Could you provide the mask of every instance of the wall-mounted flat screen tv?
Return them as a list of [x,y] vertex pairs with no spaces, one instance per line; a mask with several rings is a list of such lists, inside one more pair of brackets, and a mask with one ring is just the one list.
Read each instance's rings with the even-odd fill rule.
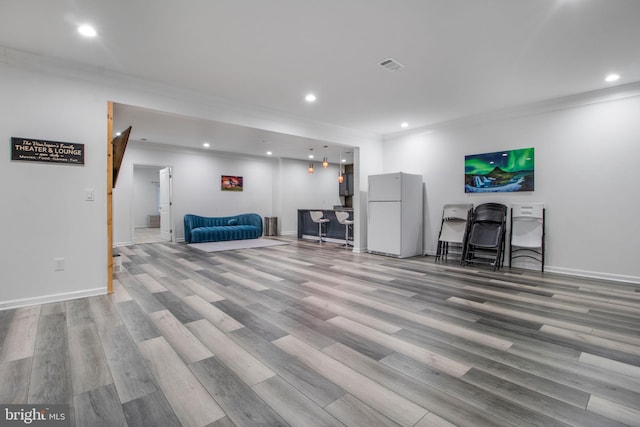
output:
[[130,126],[114,138],[112,142],[113,152],[113,180],[112,187],[115,188],[119,172],[124,156],[129,137],[132,127]]

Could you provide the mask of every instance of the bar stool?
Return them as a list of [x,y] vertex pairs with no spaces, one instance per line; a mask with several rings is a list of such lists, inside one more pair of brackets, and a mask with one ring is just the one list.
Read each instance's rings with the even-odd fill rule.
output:
[[321,211],[310,211],[310,216],[313,222],[317,223],[318,225],[318,233],[319,243],[323,243],[322,234],[322,225],[327,223],[331,220],[323,217],[323,212]]
[[350,246],[349,241],[349,231],[350,227],[354,224],[354,220],[347,219],[349,218],[349,213],[344,211],[337,211],[335,214],[337,219],[340,224],[345,225],[345,244],[342,246]]

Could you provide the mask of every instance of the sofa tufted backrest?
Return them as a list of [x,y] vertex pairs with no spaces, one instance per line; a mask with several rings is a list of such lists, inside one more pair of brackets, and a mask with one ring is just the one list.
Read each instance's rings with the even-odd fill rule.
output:
[[232,216],[222,217],[205,217],[192,214],[186,214],[184,217],[184,238],[187,243],[191,243],[191,230],[201,227],[223,226],[236,225],[248,225],[257,227],[259,230],[259,234],[262,235],[263,224],[261,216],[255,213],[245,213]]

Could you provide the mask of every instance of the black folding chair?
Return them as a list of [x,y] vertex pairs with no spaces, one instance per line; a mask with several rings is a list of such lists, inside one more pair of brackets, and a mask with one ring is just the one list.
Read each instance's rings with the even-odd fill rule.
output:
[[469,231],[469,235],[465,252],[464,264],[479,263],[487,264],[493,266],[494,271],[502,267],[504,262],[504,258],[506,227],[507,214],[508,210],[506,206],[498,203],[487,203],[477,206],[474,210]]

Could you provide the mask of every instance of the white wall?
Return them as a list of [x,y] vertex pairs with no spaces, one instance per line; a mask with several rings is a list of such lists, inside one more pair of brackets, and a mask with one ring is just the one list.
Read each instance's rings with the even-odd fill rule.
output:
[[[237,155],[209,152],[205,150],[189,150],[130,141],[125,154],[117,185],[113,192],[114,222],[114,244],[121,245],[130,244],[133,239],[132,232],[132,210],[135,198],[133,175],[133,165],[166,165],[172,167],[173,185],[173,227],[175,239],[180,242],[184,239],[183,218],[187,213],[205,216],[223,216],[253,212],[263,216],[272,216],[273,208],[272,181],[275,161],[267,158],[254,158]],[[242,176],[244,184],[242,192],[221,191],[220,185],[221,175],[233,175]]]
[[[107,280],[106,168],[107,156],[107,101],[189,116],[209,119],[347,145],[361,146],[363,150],[382,151],[379,137],[231,103],[194,92],[173,88],[67,62],[3,48],[0,65],[0,137],[8,146],[11,136],[80,143],[86,144],[85,166],[72,166],[11,162],[9,147],[0,151],[0,193],[3,197],[0,221],[5,227],[4,244],[0,246],[0,268],[4,277],[0,286],[0,309],[105,293]],[[194,205],[183,204],[195,213],[221,215],[251,210],[266,216],[280,215],[276,208],[280,203],[288,207],[288,196],[272,185],[281,179],[270,160],[228,159],[211,170],[212,161],[203,156],[189,155],[189,166],[184,168],[185,157],[176,159],[166,154],[137,153],[140,164],[174,165],[177,184],[175,201],[178,206],[193,195],[198,202]],[[114,191],[114,243],[131,241],[132,223],[131,202],[120,179],[128,174],[131,180],[132,168],[125,165]],[[240,195],[231,192],[219,194],[220,174],[236,174],[245,176],[245,191]],[[175,211],[177,235],[182,236],[181,216],[187,208]],[[54,271],[54,258],[65,258],[65,271]],[[86,189],[95,189],[95,202],[85,202]],[[192,187],[193,181],[184,177],[200,176],[200,186]]]
[[[106,167],[107,104],[105,98],[97,96],[91,85],[0,65],[0,139],[4,144],[4,149],[0,150],[0,192],[2,199],[0,222],[3,226],[0,265],[2,280],[0,287],[0,308],[50,300],[103,293],[106,288]],[[32,138],[85,144],[85,166],[71,166],[10,161],[10,137]],[[54,271],[54,258],[64,258],[65,271]],[[85,201],[85,189],[95,189],[95,201]]]
[[[114,241],[116,245],[129,245],[133,239],[131,223],[132,211],[136,199],[132,165],[141,164],[171,165],[173,169],[173,210],[175,235],[178,242],[184,239],[182,218],[187,212],[207,216],[222,216],[254,211],[262,216],[277,216],[279,222],[278,226],[280,234],[297,235],[297,209],[329,209],[340,203],[337,179],[339,166],[331,164],[326,170],[317,164],[313,175],[307,172],[308,163],[296,160],[259,158],[225,153],[215,153],[204,150],[187,150],[182,148],[161,146],[131,141],[126,151],[117,186],[114,190]],[[222,175],[243,175],[244,185],[243,192],[228,192],[220,190],[220,177]]]
[[134,228],[144,228],[148,226],[148,215],[159,215],[158,199],[159,185],[159,171],[162,167],[156,166],[151,167],[134,165],[133,182],[133,189],[132,193],[133,205],[132,207],[134,218],[133,222]]
[[279,162],[279,182],[276,187],[280,189],[281,195],[280,204],[273,215],[279,217],[279,230],[282,235],[297,235],[297,209],[331,209],[336,205],[341,205],[337,178],[339,169],[338,165],[332,164],[326,169],[316,162],[313,175],[308,173],[308,162],[283,158]]
[[[107,265],[106,172],[107,101],[287,133],[355,146],[356,179],[361,181],[353,202],[357,205],[355,234],[357,248],[362,249],[366,230],[366,177],[371,174],[401,170],[425,175],[427,206],[425,239],[433,251],[443,204],[452,202],[517,201],[543,200],[548,208],[548,264],[551,270],[640,281],[639,236],[635,213],[639,210],[634,167],[640,153],[640,101],[638,97],[488,123],[480,126],[445,130],[430,134],[405,135],[384,143],[372,136],[230,104],[189,92],[5,49],[0,68],[0,139],[8,144],[12,136],[81,143],[86,144],[85,166],[53,165],[10,161],[10,149],[0,150],[0,192],[3,198],[0,221],[4,226],[3,243],[0,247],[0,268],[4,277],[0,286],[0,308],[106,293]],[[281,231],[295,231],[292,208],[338,204],[331,201],[333,190],[316,192],[319,198],[292,203],[307,194],[301,182],[314,186],[324,175],[292,174],[299,167],[287,161],[229,158],[223,163],[196,154],[138,153],[126,152],[141,163],[176,166],[176,201],[177,235],[182,236],[181,217],[189,207],[195,213],[221,215],[250,210],[281,218]],[[465,196],[462,185],[464,154],[536,146],[536,192],[527,194]],[[120,179],[133,170],[125,166],[114,193],[114,242],[131,242],[131,202]],[[217,193],[220,174],[237,174],[250,178],[241,197],[234,193]],[[65,258],[65,271],[54,271],[53,258]],[[85,201],[86,189],[95,189],[95,201]],[[192,176],[198,176],[198,185],[193,186]],[[194,206],[185,200],[198,200]]]
[[[638,282],[640,278],[640,263],[636,260],[640,250],[640,228],[637,223],[640,201],[638,194],[637,164],[640,157],[640,96],[487,122],[479,125],[438,130],[432,133],[407,134],[386,141],[384,145],[385,172],[400,171],[423,174],[426,187],[427,207],[425,215],[425,247],[431,253],[435,252],[443,205],[447,203],[470,203],[499,202],[507,205],[518,202],[544,202],[547,209],[547,270],[552,271]],[[535,191],[519,193],[464,194],[464,155],[528,147],[535,147]]]

